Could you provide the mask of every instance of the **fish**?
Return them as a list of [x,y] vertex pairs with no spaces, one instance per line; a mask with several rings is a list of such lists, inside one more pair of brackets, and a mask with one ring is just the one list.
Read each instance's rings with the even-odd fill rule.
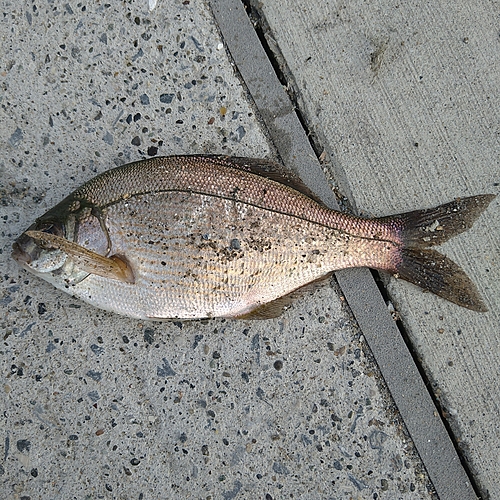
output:
[[196,319],[219,317],[241,319],[264,319],[277,317],[300,290],[326,279],[335,271],[346,268],[367,267],[390,273],[465,308],[481,312],[487,309],[475,285],[458,265],[433,247],[470,228],[496,195],[489,194],[460,198],[440,206],[381,218],[363,218],[330,209],[318,199],[299,178],[271,160],[211,155],[184,155],[152,158],[112,168],[88,181],[39,218],[13,243],[12,256],[22,267],[58,288],[98,308],[141,320]]

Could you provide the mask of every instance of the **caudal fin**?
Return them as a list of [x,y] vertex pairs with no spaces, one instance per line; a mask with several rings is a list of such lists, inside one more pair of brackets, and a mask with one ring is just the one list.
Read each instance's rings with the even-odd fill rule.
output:
[[475,221],[484,211],[496,196],[492,194],[487,194],[463,198],[459,198],[451,202],[430,209],[418,210],[384,218],[380,220],[388,222],[400,232],[401,243],[406,247],[417,248],[426,248],[441,244],[453,237],[471,228]]
[[465,308],[481,312],[488,311],[476,287],[463,270],[453,261],[437,251],[428,248],[443,243],[450,238],[463,232],[470,228],[478,217],[484,211],[495,196],[487,194],[460,199],[431,209],[415,211],[383,219],[395,229],[402,245],[399,252],[399,261],[394,266],[392,270],[397,276]]
[[488,311],[475,285],[461,268],[450,259],[436,250],[428,249],[415,249],[409,248],[400,250],[402,259],[397,269],[397,276],[458,305],[479,312],[484,312]]

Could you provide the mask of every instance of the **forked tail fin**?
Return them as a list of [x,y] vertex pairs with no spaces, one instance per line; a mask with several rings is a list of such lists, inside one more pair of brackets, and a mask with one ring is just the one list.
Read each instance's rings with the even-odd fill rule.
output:
[[397,268],[397,276],[411,282],[425,290],[429,291],[465,308],[480,312],[488,311],[475,285],[461,268],[450,259],[436,250],[428,249],[415,249],[409,248],[401,250],[401,262]]
[[398,235],[401,245],[397,261],[393,263],[391,271],[399,277],[465,308],[481,312],[488,311],[475,285],[461,268],[450,259],[437,251],[427,247],[442,244],[450,238],[467,230],[487,207],[496,195],[486,194],[461,199],[430,209],[410,212],[381,219],[392,227]]

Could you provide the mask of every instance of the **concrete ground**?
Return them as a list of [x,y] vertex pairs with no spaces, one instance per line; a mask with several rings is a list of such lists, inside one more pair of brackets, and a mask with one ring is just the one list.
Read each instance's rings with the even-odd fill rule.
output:
[[[262,103],[249,74],[241,81],[246,62],[238,60],[229,35],[222,37],[212,12],[221,5],[190,1],[160,2],[152,10],[144,0],[121,4],[52,3],[19,7],[16,2],[2,4],[0,67],[0,149],[2,228],[0,235],[2,356],[0,497],[22,499],[81,498],[325,498],[414,499],[450,497],[456,486],[466,499],[475,497],[468,480],[485,499],[498,497],[498,430],[494,425],[499,403],[494,371],[498,365],[498,200],[474,229],[447,246],[447,253],[463,264],[486,298],[491,313],[476,316],[403,284],[388,282],[388,291],[449,421],[460,455],[443,443],[442,461],[455,464],[455,485],[420,444],[444,429],[434,407],[435,422],[403,420],[399,393],[420,380],[410,380],[395,390],[391,378],[402,379],[401,366],[388,366],[377,348],[366,340],[371,334],[341,278],[298,300],[281,318],[260,322],[222,321],[143,323],[91,308],[21,270],[10,258],[11,242],[40,215],[89,178],[113,166],[151,156],[188,153],[213,153],[280,158],[308,163],[292,152],[299,133]],[[445,16],[448,29],[438,34],[426,9],[405,14],[425,34],[415,36],[403,13],[370,32],[362,20],[391,18],[357,9],[307,10],[303,3],[265,2],[265,31],[299,96],[300,111],[332,161],[325,166],[334,186],[360,209],[377,215],[433,205],[464,194],[498,191],[498,95],[491,91],[498,60],[481,52],[490,41],[488,3],[481,4],[470,22],[461,14]],[[424,46],[430,81],[449,70],[453,57],[463,61],[448,35],[464,33],[469,72],[418,92],[428,108],[421,115],[409,82],[406,87],[400,81],[418,48]],[[304,174],[326,200],[332,193],[319,168],[312,165]],[[408,145],[398,134],[397,123],[406,123],[416,117]],[[331,57],[333,43],[349,46],[355,54]],[[430,139],[453,125],[453,141]],[[408,403],[416,408],[430,404],[426,394]],[[254,40],[245,47],[251,61],[258,61]],[[243,46],[250,35],[235,20]],[[349,103],[350,91],[359,105],[334,108],[336,103]],[[341,60],[344,72],[324,65]],[[400,360],[409,354],[390,343]],[[431,168],[431,158],[438,150],[443,157]],[[406,40],[397,38],[403,24],[408,31]],[[403,62],[393,73],[386,63]],[[382,338],[395,325],[379,328]],[[473,474],[465,476],[459,457]],[[463,124],[469,141],[460,140]],[[367,73],[360,85],[356,71]],[[438,111],[447,102],[450,114]],[[435,36],[427,43],[426,28]]]

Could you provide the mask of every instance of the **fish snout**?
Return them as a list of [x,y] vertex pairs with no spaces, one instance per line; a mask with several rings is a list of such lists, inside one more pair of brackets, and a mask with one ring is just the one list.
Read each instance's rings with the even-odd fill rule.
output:
[[21,264],[29,265],[37,258],[40,252],[40,248],[36,244],[33,239],[24,233],[12,244],[12,251],[11,255],[14,260]]
[[12,246],[12,252],[11,254],[12,258],[21,264],[30,264],[32,260],[31,256],[26,252],[24,251],[18,242],[14,242]]

